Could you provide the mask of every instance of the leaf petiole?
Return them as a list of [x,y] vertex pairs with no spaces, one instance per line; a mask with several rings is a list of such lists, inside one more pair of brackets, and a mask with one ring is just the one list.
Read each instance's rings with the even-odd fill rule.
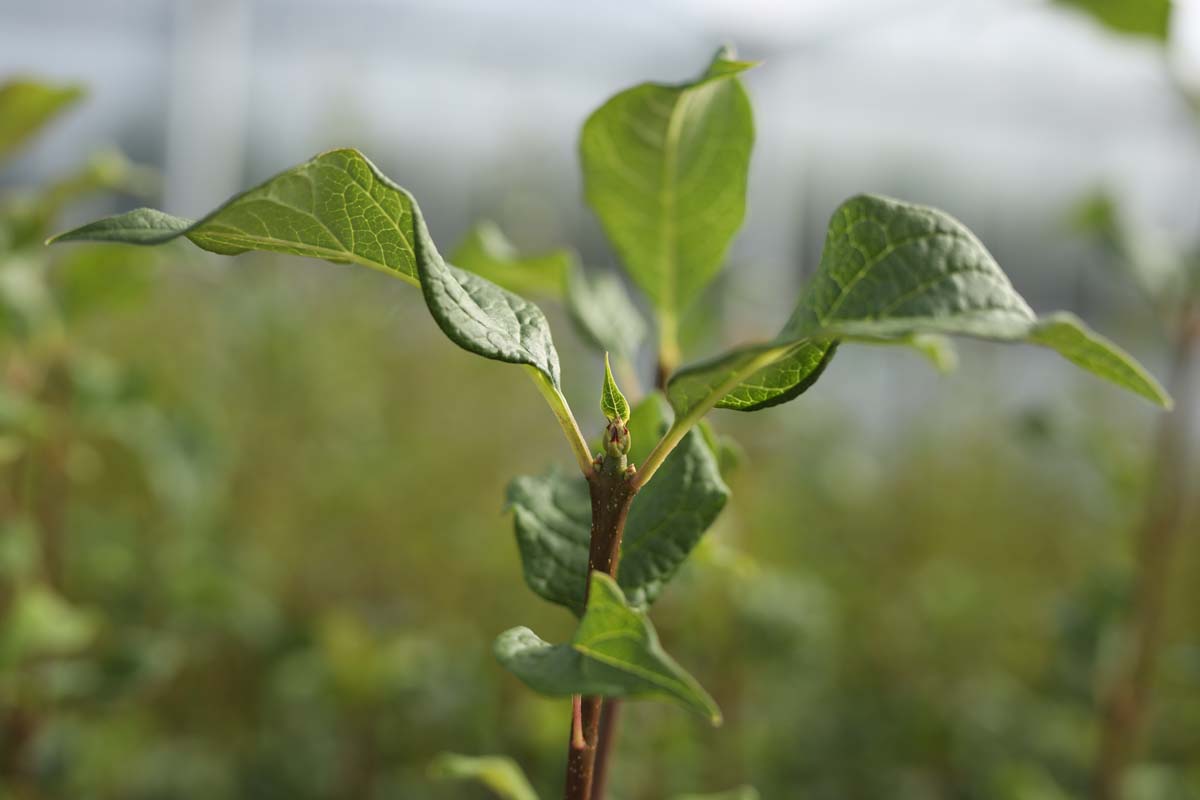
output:
[[589,447],[583,436],[566,399],[543,372],[529,365],[522,365],[554,414],[575,456],[581,471],[586,478],[593,473],[592,458]]

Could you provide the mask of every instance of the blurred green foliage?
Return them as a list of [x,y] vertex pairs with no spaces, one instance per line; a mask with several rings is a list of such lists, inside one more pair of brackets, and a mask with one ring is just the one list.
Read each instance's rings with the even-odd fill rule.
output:
[[[520,586],[518,551],[500,505],[509,476],[566,457],[554,426],[525,381],[505,368],[460,354],[428,321],[420,299],[380,274],[260,255],[227,265],[189,251],[72,248],[45,255],[40,230],[7,205],[0,264],[0,798],[479,798],[485,790],[469,783],[432,782],[426,771],[438,752],[509,754],[548,798],[561,781],[566,703],[533,696],[495,665],[489,644],[515,617],[562,639],[573,622]],[[1140,506],[1147,409],[1086,384],[1057,404],[986,416],[997,384],[981,359],[915,415],[881,435],[820,396],[761,419],[718,415],[716,423],[743,443],[730,509],[660,602],[656,622],[665,645],[685,657],[727,715],[721,732],[655,703],[627,707],[612,786],[616,798],[646,800],[752,783],[764,797],[1034,800],[1084,796],[1096,735],[1095,688],[1111,665],[1115,624],[1129,591],[1126,533]],[[1177,580],[1148,750],[1129,780],[1131,800],[1200,798],[1200,581]],[[564,357],[571,384],[588,386],[598,367],[578,346]],[[1178,571],[1200,575],[1200,541],[1182,538]],[[1184,530],[1200,528],[1194,497]]]

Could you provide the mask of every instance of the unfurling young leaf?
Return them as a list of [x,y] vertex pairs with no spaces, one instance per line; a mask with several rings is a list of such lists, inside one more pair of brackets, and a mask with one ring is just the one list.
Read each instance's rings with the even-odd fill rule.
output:
[[474,780],[482,784],[503,800],[538,800],[538,796],[518,764],[511,758],[500,756],[470,756],[451,753],[441,753],[431,763],[428,771],[431,778],[443,780]]
[[663,650],[653,627],[643,613],[631,607],[615,581],[603,573],[592,572],[587,609],[569,643],[555,646],[542,640],[526,627],[513,628],[500,635],[493,649],[499,661],[534,690],[551,696],[565,696],[575,694],[614,697],[637,696],[659,696],[671,699],[707,717],[714,726],[721,723],[721,713],[707,692]]
[[645,292],[660,316],[661,348],[676,349],[675,331],[680,313],[715,276],[744,217],[747,175],[754,136],[753,117],[748,97],[737,76],[754,64],[735,60],[730,51],[722,49],[699,78],[677,85],[645,83],[616,94],[587,119],[580,142],[586,196],[634,282]]
[[628,421],[630,414],[628,402],[618,387],[612,374],[608,353],[605,353],[605,374],[601,397],[601,411],[609,422],[617,421],[624,423]]

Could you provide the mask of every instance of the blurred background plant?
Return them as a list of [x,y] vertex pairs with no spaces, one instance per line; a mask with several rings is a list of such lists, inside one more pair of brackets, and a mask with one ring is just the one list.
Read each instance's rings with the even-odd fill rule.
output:
[[[50,2],[0,10],[0,68],[89,78],[98,98],[35,143],[28,138],[78,98],[78,90],[22,83],[4,88],[0,140],[7,161],[0,252],[0,798],[462,798],[487,796],[473,783],[431,781],[427,770],[440,751],[508,754],[546,797],[561,780],[563,703],[534,698],[492,662],[490,640],[517,618],[553,638],[571,624],[516,584],[520,560],[501,506],[506,480],[560,456],[561,443],[520,378],[456,352],[424,318],[421,300],[368,272],[255,255],[224,265],[191,251],[39,247],[53,216],[75,221],[157,189],[153,174],[109,152],[60,177],[95,140],[113,139],[143,162],[164,165],[168,210],[193,211],[315,151],[312,142],[364,145],[419,193],[430,217],[463,234],[463,252],[504,254],[493,229],[468,233],[476,215],[494,217],[524,252],[577,243],[589,265],[613,263],[576,199],[573,131],[591,106],[634,78],[682,76],[712,47],[708,27],[805,78],[787,86],[748,83],[766,117],[783,106],[831,127],[761,124],[758,184],[781,189],[755,209],[727,274],[728,301],[711,300],[684,328],[691,356],[774,327],[807,267],[834,201],[857,190],[888,190],[962,213],[1039,307],[1072,305],[1164,373],[1170,317],[1091,265],[1100,255],[1053,225],[1094,172],[1047,180],[1049,156],[1021,149],[1044,131],[1026,119],[994,141],[980,131],[956,129],[973,149],[911,172],[918,139],[938,148],[937,118],[874,142],[867,110],[923,116],[885,97],[903,86],[847,68],[867,52],[881,71],[921,62],[876,28],[919,43],[964,28],[1005,53],[997,72],[968,74],[997,116],[1018,118],[1038,79],[1062,90],[1072,67],[1095,68],[1113,125],[1139,119],[1134,156],[1091,126],[1080,162],[1114,165],[1113,204],[1091,209],[1144,241],[1149,217],[1186,242],[1199,148],[1188,109],[1126,115],[1137,97],[1188,77],[1165,69],[1166,2],[1094,3],[1104,21],[1135,35],[1111,40],[1082,17],[1032,4],[982,3],[927,15],[901,4],[841,3],[824,21],[755,5],[760,21],[663,5],[657,14],[692,20],[694,32],[667,41],[658,63],[633,56],[663,41],[651,10],[592,23],[598,42],[628,36],[624,59],[527,47],[522,52],[589,77],[557,85],[495,42],[518,29],[475,3],[431,9],[349,2],[333,25],[328,5],[223,2],[117,7]],[[660,635],[722,703],[727,725],[716,733],[653,703],[628,708],[612,795],[643,800],[753,783],[763,798],[1068,798],[1088,795],[1104,727],[1098,708],[1122,662],[1137,573],[1131,536],[1155,491],[1152,412],[1025,351],[978,350],[958,373],[939,378],[910,354],[857,351],[824,379],[829,390],[769,418],[717,417],[745,454],[728,460],[734,501],[656,612]],[[1180,467],[1176,532],[1144,736],[1122,780],[1130,800],[1200,798],[1200,553],[1193,450]],[[307,37],[371,19],[415,47],[453,22],[464,65],[429,73],[425,91],[462,98],[449,109],[407,87],[404,102],[443,109],[454,126],[368,115],[374,91],[397,92],[404,73]],[[1015,67],[1003,30],[1081,54],[1049,79],[1035,68],[1011,101],[997,89]],[[118,94],[112,87],[155,75],[135,68],[159,42],[172,42],[172,84],[191,105],[152,118],[165,90]],[[597,366],[584,340],[559,335],[570,385],[587,388]],[[325,71],[312,89],[269,103],[264,88],[294,77],[300,55]],[[296,50],[258,64],[247,45],[266,23]],[[858,111],[841,117],[814,87],[834,74]],[[478,138],[492,101],[513,110],[507,138]],[[545,5],[517,3],[510,13],[538,18],[546,31],[575,29]],[[955,107],[965,96],[931,78],[936,62],[914,84]],[[164,24],[115,32],[100,20],[138,14]],[[570,261],[547,284],[548,295],[569,294]],[[511,57],[511,85],[487,71]],[[787,243],[763,234],[797,219]],[[1194,252],[1170,248],[1194,274]],[[880,156],[846,169],[869,146]],[[559,331],[571,312],[549,309]],[[778,130],[800,133],[785,151]],[[532,125],[552,105],[546,131]]]

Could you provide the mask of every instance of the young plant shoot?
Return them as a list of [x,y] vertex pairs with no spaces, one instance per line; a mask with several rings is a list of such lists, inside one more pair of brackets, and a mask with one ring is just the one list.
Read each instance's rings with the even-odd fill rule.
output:
[[[535,593],[575,614],[579,623],[567,642],[550,644],[525,626],[507,630],[494,643],[498,661],[537,693],[571,699],[565,798],[602,798],[619,698],[660,698],[676,703],[714,726],[722,721],[718,703],[664,648],[646,614],[727,502],[730,494],[702,421],[713,408],[753,413],[795,400],[818,381],[842,345],[905,345],[945,353],[939,337],[958,336],[1046,347],[1093,374],[1164,407],[1171,403],[1164,390],[1130,356],[1068,313],[1035,314],[981,242],[962,224],[941,211],[875,195],[853,196],[834,210],[818,268],[776,336],[683,364],[678,322],[718,273],[743,219],[754,128],[751,103],[739,76],[755,65],[722,48],[696,79],[678,84],[645,83],[616,94],[585,121],[580,144],[585,193],[631,280],[653,311],[657,341],[655,391],[640,397],[634,365],[646,328],[620,280],[584,271],[566,251],[523,259],[493,226],[478,227],[447,264],[433,240],[416,199],[353,149],[332,150],[279,174],[195,221],[144,208],[84,225],[50,241],[104,241],[156,246],[181,237],[223,256],[262,250],[367,266],[420,289],[432,319],[452,342],[475,355],[520,366],[544,398],[567,440],[578,474],[558,470],[514,479],[507,491],[526,582]],[[559,359],[546,317],[529,296],[561,299],[587,339],[608,352],[599,396],[605,426],[597,447],[583,436],[601,421],[577,423],[562,388]],[[504,767],[512,798],[529,798],[533,791]],[[475,761],[451,761],[453,774],[476,774]],[[617,375],[636,402],[631,407],[613,375]]]

